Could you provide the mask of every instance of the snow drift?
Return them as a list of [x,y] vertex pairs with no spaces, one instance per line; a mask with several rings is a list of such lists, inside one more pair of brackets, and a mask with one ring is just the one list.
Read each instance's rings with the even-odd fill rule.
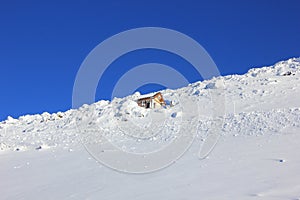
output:
[[[139,93],[120,99],[116,98],[112,101],[100,101],[90,105],[83,105],[80,109],[48,114],[20,116],[17,120],[10,117],[0,123],[0,174],[1,180],[0,185],[1,199],[35,199],[39,198],[60,199],[223,199],[299,199],[300,186],[299,181],[300,158],[298,154],[300,142],[300,58],[294,58],[279,62],[272,66],[251,69],[245,75],[230,75],[194,83],[180,89],[161,91],[165,99],[174,102],[173,108],[145,109],[137,106],[135,101],[140,95]],[[190,120],[192,126],[187,128],[185,134],[189,135],[191,129],[196,127],[196,140],[187,153],[172,166],[157,173],[133,176],[116,172],[95,162],[82,146],[83,139],[95,140],[100,130],[113,143],[128,152],[146,152],[162,144],[166,144],[178,136],[178,131],[184,120]],[[214,124],[212,119],[221,117],[222,123],[219,132],[221,138],[209,157],[203,160],[198,159],[199,146],[203,145]],[[224,116],[215,115],[212,111],[216,107],[211,97],[224,97]],[[190,109],[191,102],[198,106],[196,110]]]

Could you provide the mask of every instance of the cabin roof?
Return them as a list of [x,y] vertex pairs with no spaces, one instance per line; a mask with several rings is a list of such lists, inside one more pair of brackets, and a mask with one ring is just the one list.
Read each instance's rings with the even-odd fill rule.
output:
[[138,99],[139,100],[147,99],[153,97],[158,94],[161,94],[161,92],[155,92],[157,93],[152,93],[144,95],[139,96]]

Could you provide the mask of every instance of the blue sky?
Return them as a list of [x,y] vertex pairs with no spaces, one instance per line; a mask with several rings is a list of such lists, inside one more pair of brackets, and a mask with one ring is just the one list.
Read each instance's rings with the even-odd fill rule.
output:
[[[250,68],[257,66],[270,65],[280,60],[300,56],[300,1],[296,0],[258,1],[254,0],[244,1],[192,1],[188,0],[182,1],[175,0],[155,1],[63,1],[7,1],[0,2],[0,83],[1,87],[0,100],[0,120],[4,120],[9,115],[15,117],[26,114],[35,114],[35,113],[64,111],[72,108],[72,90],[76,74],[82,62],[91,50],[102,41],[115,34],[129,29],[148,26],[163,27],[179,31],[193,38],[205,48],[217,65],[222,75],[244,73]],[[185,61],[165,52],[146,50],[132,53],[117,60],[115,66],[111,66],[106,78],[107,90],[103,93],[96,95],[96,99],[108,99],[110,94],[115,76],[115,70],[118,65],[134,66],[138,64],[150,62],[156,62],[168,64],[175,67],[189,66]],[[144,92],[160,88],[153,86],[141,87]],[[191,81],[196,81],[197,77],[190,75]]]

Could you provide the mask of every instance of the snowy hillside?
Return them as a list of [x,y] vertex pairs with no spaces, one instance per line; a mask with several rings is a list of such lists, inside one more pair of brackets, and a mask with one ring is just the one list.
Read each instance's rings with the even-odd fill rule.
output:
[[[300,58],[295,58],[277,63],[273,66],[252,69],[244,75],[231,75],[194,83],[182,89],[161,91],[167,102],[172,101],[174,105],[156,109],[145,109],[138,106],[135,101],[140,97],[139,93],[121,99],[115,98],[112,102],[100,101],[90,105],[83,105],[80,109],[51,114],[29,115],[14,119],[10,117],[6,120],[0,123],[0,185],[1,199],[133,199],[300,199],[300,159],[298,155],[300,142]],[[163,170],[149,174],[135,175],[118,172],[104,166],[93,159],[83,146],[92,142],[103,145],[101,151],[110,151],[100,141],[104,137],[117,147],[127,152],[140,153],[152,152],[180,137],[188,137],[193,131],[196,133],[194,142],[187,152],[173,165]],[[221,122],[216,135],[217,144],[207,158],[205,153],[201,156],[201,147],[208,140],[216,120]]]

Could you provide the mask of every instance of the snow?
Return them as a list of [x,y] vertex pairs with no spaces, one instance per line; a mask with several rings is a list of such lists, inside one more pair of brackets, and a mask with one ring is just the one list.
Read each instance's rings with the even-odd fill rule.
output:
[[[77,110],[48,114],[22,116],[18,119],[8,118],[0,124],[0,185],[1,199],[172,199],[300,199],[300,184],[299,179],[300,159],[298,155],[300,142],[300,58],[294,58],[279,62],[272,66],[251,69],[245,75],[230,75],[194,83],[179,89],[161,91],[165,99],[175,105],[157,109],[145,109],[137,106],[135,100],[143,96],[138,93],[121,99],[115,98],[112,102],[100,101],[90,105],[84,105]],[[93,158],[84,147],[87,141],[100,141],[103,136],[114,145],[127,152],[142,153],[155,151],[161,146],[167,145],[176,138],[189,136],[195,130],[195,140],[186,153],[172,165],[156,172],[137,175],[119,172],[107,167]],[[222,124],[217,135],[210,134],[219,119]],[[105,143],[102,151],[109,151]],[[210,141],[214,145],[207,145]],[[103,135],[98,134],[99,129]]]

